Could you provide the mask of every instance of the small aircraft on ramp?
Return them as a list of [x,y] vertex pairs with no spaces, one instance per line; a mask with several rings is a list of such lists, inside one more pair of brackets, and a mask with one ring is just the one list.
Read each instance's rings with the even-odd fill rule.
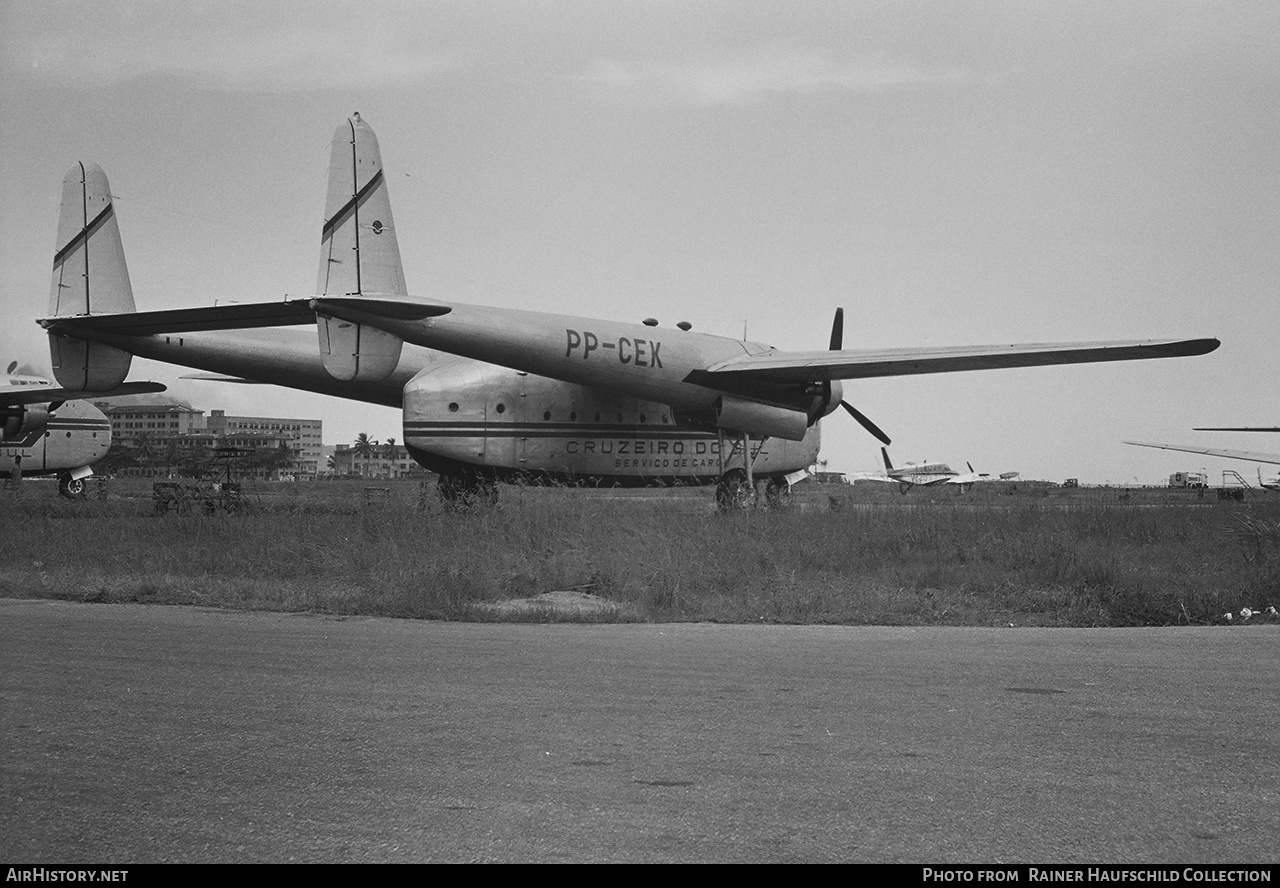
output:
[[851,481],[868,481],[899,484],[901,493],[905,494],[914,487],[957,486],[962,492],[969,490],[976,483],[997,480],[1012,480],[1018,476],[1019,472],[1006,472],[995,478],[988,473],[975,472],[971,463],[967,463],[968,473],[959,473],[945,463],[920,463],[908,462],[900,466],[894,466],[887,452],[887,448],[881,447],[881,454],[885,467],[884,472],[870,473],[852,473],[845,476]]
[[[111,389],[123,379],[133,355],[208,371],[216,379],[276,384],[402,408],[405,445],[418,463],[439,474],[445,500],[494,499],[496,481],[623,486],[714,484],[722,508],[753,498],[757,479],[768,480],[768,493],[781,495],[817,461],[821,419],[841,407],[885,445],[890,438],[843,397],[843,380],[969,370],[1202,355],[1219,347],[1216,339],[844,350],[842,312],[837,310],[827,350],[781,351],[769,345],[657,326],[657,322],[628,323],[518,309],[487,307],[408,295],[377,139],[357,113],[340,124],[333,139],[316,294],[280,302],[136,312],[128,281],[116,226],[95,229],[88,205],[99,215],[112,213],[110,191],[100,167],[77,164],[64,180],[54,278],[46,327],[58,381],[88,389]],[[118,267],[95,266],[91,302],[65,283],[67,245],[113,238]],[[314,325],[315,334],[254,328]]]
[[11,363],[0,381],[0,475],[18,483],[23,476],[58,475],[59,492],[68,497],[78,497],[84,494],[84,479],[93,474],[91,466],[107,453],[111,444],[111,424],[103,412],[83,399],[126,394],[164,391],[164,385],[151,382],[125,383],[106,393],[66,389],[38,376],[15,375],[16,361]]

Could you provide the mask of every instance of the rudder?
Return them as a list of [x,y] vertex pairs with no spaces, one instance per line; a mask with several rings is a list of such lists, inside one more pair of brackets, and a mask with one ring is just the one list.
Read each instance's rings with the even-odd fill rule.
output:
[[[96,164],[77,163],[64,176],[48,314],[54,318],[99,314],[131,313],[136,309],[109,185],[104,171]],[[61,386],[77,390],[104,391],[117,387],[128,374],[132,355],[108,345],[69,339],[51,332],[50,347],[54,375]]]

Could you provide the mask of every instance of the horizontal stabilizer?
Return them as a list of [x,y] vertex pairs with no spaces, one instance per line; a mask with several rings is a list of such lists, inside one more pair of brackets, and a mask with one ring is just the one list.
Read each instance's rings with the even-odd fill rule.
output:
[[307,299],[275,303],[231,304],[223,306],[66,318],[47,318],[40,321],[43,327],[53,329],[64,328],[68,330],[88,329],[135,335],[255,328],[260,327],[298,325],[314,323],[315,317]]
[[160,383],[148,381],[124,383],[108,391],[92,391],[76,390],[54,386],[39,387],[35,386],[28,387],[0,389],[0,401],[7,405],[46,403],[46,402],[106,398],[127,395],[162,392],[166,390],[166,386]]
[[41,319],[41,325],[53,331],[95,330],[130,335],[145,335],[315,324],[317,311],[341,315],[346,310],[355,310],[365,314],[399,320],[413,320],[443,315],[451,311],[450,307],[406,297],[380,297],[367,295],[355,297],[300,298],[282,302],[241,304],[120,314],[49,318]]
[[688,381],[715,388],[719,379],[781,384],[795,384],[827,380],[868,378],[951,372],[1202,355],[1215,350],[1220,344],[1216,338],[1186,340],[1156,340],[1080,343],[908,348],[881,350],[802,351],[773,351],[730,359],[689,374]]
[[417,300],[412,297],[388,295],[384,296],[366,294],[359,296],[337,297],[326,296],[313,299],[310,304],[316,311],[332,313],[339,317],[343,311],[352,309],[370,315],[399,320],[418,320],[445,315],[452,310],[449,306]]
[[1198,447],[1186,445],[1126,441],[1122,443],[1130,445],[1193,453],[1223,458],[1274,464],[1280,464],[1280,454],[1265,453],[1231,450]]

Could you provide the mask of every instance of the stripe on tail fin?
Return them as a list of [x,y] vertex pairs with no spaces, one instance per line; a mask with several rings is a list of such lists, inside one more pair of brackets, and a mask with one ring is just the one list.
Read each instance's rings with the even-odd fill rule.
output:
[[[135,312],[135,304],[108,181],[102,169],[95,164],[76,163],[64,177],[48,315],[62,317]],[[101,343],[91,343],[50,334],[50,347],[54,376],[63,387],[86,391],[105,391],[117,387],[129,373],[131,354]]]

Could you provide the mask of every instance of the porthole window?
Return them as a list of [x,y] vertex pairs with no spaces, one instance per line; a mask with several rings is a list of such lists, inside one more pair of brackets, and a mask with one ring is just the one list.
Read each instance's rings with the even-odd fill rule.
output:
[[647,421],[646,414],[642,413],[641,412],[639,419],[641,423],[646,423]]
[[575,422],[577,419],[577,413],[575,412],[571,412],[569,417],[571,422]]
[[456,412],[459,410],[459,406],[457,402],[451,402],[448,406],[448,410],[451,412]]
[[550,421],[551,417],[551,415],[550,411],[546,411],[545,413],[544,411],[543,417],[544,421]]
[[506,408],[504,403],[499,403],[496,407],[496,412],[500,414],[504,413]]

